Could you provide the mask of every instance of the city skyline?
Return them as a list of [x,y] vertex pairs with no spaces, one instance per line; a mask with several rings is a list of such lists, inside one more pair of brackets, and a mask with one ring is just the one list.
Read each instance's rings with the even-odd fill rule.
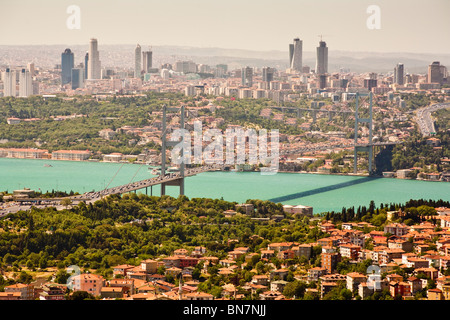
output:
[[[371,14],[368,10],[373,1],[342,1],[338,3],[328,0],[322,0],[317,2],[284,0],[275,5],[266,1],[249,1],[242,3],[232,0],[224,7],[219,3],[201,0],[185,2],[177,0],[169,4],[158,1],[146,1],[134,0],[126,3],[121,0],[107,2],[100,0],[93,3],[84,0],[72,1],[60,1],[56,4],[48,0],[33,2],[28,0],[16,1],[4,0],[0,5],[1,11],[10,13],[0,22],[0,26],[6,26],[19,17],[36,22],[31,29],[28,25],[17,25],[14,33],[3,35],[3,45],[47,45],[64,43],[68,45],[83,44],[91,37],[101,39],[102,44],[116,44],[147,43],[154,46],[175,45],[198,47],[217,47],[267,51],[276,50],[285,50],[286,44],[296,37],[302,39],[304,52],[314,51],[321,34],[328,46],[334,50],[385,52],[435,53],[440,54],[450,52],[450,44],[443,36],[444,30],[450,29],[450,21],[444,16],[450,10],[450,2],[444,0],[420,1],[377,1],[376,5],[380,8],[380,29],[371,29],[366,25]],[[70,29],[65,25],[70,15],[66,9],[72,5],[78,6],[80,10],[80,29]],[[268,23],[274,28],[264,28],[264,32],[257,32]],[[244,24],[236,24],[232,21],[242,21]],[[428,14],[433,7],[433,15]]]

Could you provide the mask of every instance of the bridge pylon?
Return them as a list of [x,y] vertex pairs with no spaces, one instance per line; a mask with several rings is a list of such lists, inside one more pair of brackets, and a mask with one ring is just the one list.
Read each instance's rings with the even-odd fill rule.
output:
[[[162,148],[161,175],[165,177],[166,171],[166,155],[167,147],[176,146],[179,142],[167,140],[167,112],[180,112],[180,129],[185,129],[185,107],[183,106],[176,108],[171,108],[164,105],[163,108],[162,131]],[[182,161],[179,166],[179,173],[180,178],[175,180],[161,183],[161,196],[166,195],[166,186],[180,186],[180,195],[185,195],[184,189],[185,167],[184,161]],[[184,150],[182,149],[180,154],[184,154]]]
[[[373,103],[372,92],[368,93],[369,94],[357,92],[355,98],[355,124],[354,141],[355,145],[354,150],[354,174],[358,173],[357,172],[357,163],[358,155],[357,157],[358,152],[368,152],[368,166],[369,176],[372,172],[373,153],[372,122],[373,118],[372,113],[372,105]],[[369,143],[365,145],[358,145],[358,127],[359,123],[368,123],[369,129]],[[360,97],[367,97],[369,100],[369,118],[359,118],[359,110]]]

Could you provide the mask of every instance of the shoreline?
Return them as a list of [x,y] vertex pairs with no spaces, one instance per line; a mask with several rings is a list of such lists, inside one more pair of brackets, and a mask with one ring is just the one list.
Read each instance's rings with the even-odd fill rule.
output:
[[[361,177],[367,177],[380,178],[400,180],[423,181],[428,182],[450,182],[448,181],[439,180],[419,179],[404,179],[393,177],[375,176],[371,176],[366,173],[356,173],[358,174],[350,173],[324,173],[318,172],[296,171],[287,171],[282,170],[275,172],[277,173],[300,174],[306,174],[328,176],[338,176]],[[0,159],[21,160],[29,160],[52,161],[59,162],[63,161],[75,163],[85,163],[83,162],[91,163],[112,164],[121,165],[125,164],[136,165],[145,165],[151,167],[158,167],[158,165],[150,165],[145,163],[139,162],[119,161],[121,162],[103,161],[95,159],[81,160],[65,160],[53,159],[31,158],[22,158],[4,157],[0,157]],[[259,172],[261,171],[240,171],[238,172]],[[220,172],[233,172],[231,171],[223,170]]]

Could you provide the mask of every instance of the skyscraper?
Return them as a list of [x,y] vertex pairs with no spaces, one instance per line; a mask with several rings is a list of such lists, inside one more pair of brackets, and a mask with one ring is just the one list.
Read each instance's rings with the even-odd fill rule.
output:
[[84,66],[84,79],[87,79],[88,77],[88,68],[89,54],[90,53],[86,52]]
[[64,85],[71,82],[71,71],[73,67],[74,69],[74,55],[72,51],[68,48],[61,54],[61,84]]
[[4,97],[11,96],[15,97],[16,95],[16,71],[9,69],[11,68],[6,68],[6,70],[2,73],[2,77],[4,89]]
[[245,86],[252,87],[253,85],[253,70],[252,68],[247,66],[247,67],[242,68],[241,73],[242,85]]
[[290,68],[293,70],[300,72],[302,71],[302,41],[298,38],[294,38],[294,43],[289,45],[290,63]]
[[90,41],[89,50],[88,71],[88,79],[100,79],[101,77],[101,63],[99,58],[98,45],[97,39],[91,37]]
[[35,75],[35,67],[34,63],[31,62],[27,64],[27,68],[30,72],[31,76],[34,77]]
[[73,68],[71,71],[72,85],[72,89],[74,90],[78,88],[82,88],[84,85],[84,74],[85,70],[82,68]]
[[403,85],[404,83],[404,66],[402,63],[398,63],[394,70],[394,83],[399,85]]
[[269,82],[273,81],[274,75],[274,69],[269,67],[264,67],[262,70],[262,81]]
[[134,78],[140,78],[141,74],[141,47],[138,43],[135,49],[135,63]]
[[439,61],[434,61],[433,63],[429,65],[428,70],[428,75],[427,77],[428,83],[437,83],[442,84],[443,76],[444,78],[443,72],[441,72],[441,66]]
[[148,51],[144,51],[142,52],[143,60],[143,69],[144,73],[149,73],[151,68],[152,68],[152,51],[150,50]]
[[328,72],[328,49],[326,45],[326,42],[322,41],[319,42],[319,47],[317,47],[316,62],[316,71],[315,69],[316,74],[324,74]]
[[19,97],[27,97],[33,94],[33,88],[32,79],[30,71],[24,68],[20,71],[19,78]]

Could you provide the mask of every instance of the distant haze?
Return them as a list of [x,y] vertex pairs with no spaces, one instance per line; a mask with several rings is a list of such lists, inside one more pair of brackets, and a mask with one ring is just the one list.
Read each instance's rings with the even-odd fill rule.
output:
[[[215,48],[204,48],[169,46],[153,46],[153,65],[158,68],[163,63],[172,63],[178,60],[191,60],[195,62],[214,66],[221,63],[228,64],[230,70],[244,66],[259,67],[270,66],[284,71],[288,66],[288,51],[261,51]],[[404,64],[406,73],[426,73],[428,65],[433,61],[439,61],[444,65],[450,66],[450,54],[389,53],[336,51],[330,48],[329,55],[329,72],[335,72],[343,68],[350,69],[351,72],[372,72],[385,73],[392,72],[396,64],[400,62]],[[8,66],[25,65],[29,62],[34,62],[37,67],[53,67],[61,62],[61,54],[65,48],[70,48],[74,53],[76,65],[83,62],[85,53],[88,49],[88,44],[82,45],[72,45],[63,44],[57,45],[13,46],[0,45],[0,68]],[[99,43],[100,58],[104,67],[134,68],[134,51],[135,45],[103,45]],[[303,56],[303,65],[308,65],[313,69],[315,65],[315,53],[311,51],[304,51]],[[144,46],[143,51],[149,48]]]

